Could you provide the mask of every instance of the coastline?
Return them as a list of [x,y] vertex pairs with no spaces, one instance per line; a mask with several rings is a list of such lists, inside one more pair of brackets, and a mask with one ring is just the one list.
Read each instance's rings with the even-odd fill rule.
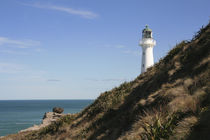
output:
[[93,100],[17,100],[2,101],[1,99],[0,104],[0,133],[1,131],[0,136],[1,138],[5,136],[15,134],[21,131],[35,126],[35,127],[41,125],[43,121],[43,115],[47,112],[52,112],[52,108],[56,106],[59,106],[65,109],[63,113],[64,114],[72,114],[80,112],[80,111],[93,102]]

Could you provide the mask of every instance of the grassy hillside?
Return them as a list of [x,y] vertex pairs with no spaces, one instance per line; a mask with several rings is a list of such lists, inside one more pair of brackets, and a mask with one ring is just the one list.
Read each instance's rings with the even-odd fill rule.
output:
[[66,140],[98,140],[96,139],[105,140],[135,140],[139,139],[146,140],[153,140],[166,139],[175,140],[179,139],[196,140],[210,139],[210,65],[210,23],[207,26],[203,28],[195,35],[191,41],[184,41],[178,44],[170,51],[166,57],[161,60],[147,71],[139,76],[133,81],[121,85],[100,95],[100,97],[92,104],[78,114],[67,115],[49,126],[38,131],[28,132],[11,135],[2,139],[29,140],[49,140],[53,139]]

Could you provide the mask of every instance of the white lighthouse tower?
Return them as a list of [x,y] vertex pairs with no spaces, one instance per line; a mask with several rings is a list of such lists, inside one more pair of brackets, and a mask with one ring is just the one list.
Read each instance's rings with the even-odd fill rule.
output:
[[153,53],[153,48],[156,44],[156,41],[153,39],[152,34],[152,30],[150,29],[149,28],[147,24],[144,30],[143,28],[142,35],[142,40],[140,40],[139,44],[142,48],[142,60],[141,69],[141,73],[145,72],[147,69],[148,68],[152,66],[153,66],[154,62]]

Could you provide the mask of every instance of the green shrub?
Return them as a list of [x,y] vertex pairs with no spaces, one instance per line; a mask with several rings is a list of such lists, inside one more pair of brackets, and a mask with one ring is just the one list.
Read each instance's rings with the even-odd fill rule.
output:
[[141,135],[143,139],[154,140],[168,139],[169,137],[172,133],[174,128],[175,128],[177,120],[179,119],[178,115],[174,114],[170,114],[162,116],[163,115],[159,115],[155,114],[157,115],[152,119],[154,119],[152,125],[151,122],[144,122],[144,127],[142,128],[146,131]]

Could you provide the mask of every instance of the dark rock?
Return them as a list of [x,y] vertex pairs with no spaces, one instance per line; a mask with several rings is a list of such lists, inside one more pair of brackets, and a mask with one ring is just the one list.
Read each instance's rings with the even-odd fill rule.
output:
[[43,119],[47,118],[47,114],[46,111],[42,119],[45,120]]
[[58,107],[54,107],[53,110],[53,112],[61,114],[64,110],[63,108]]

